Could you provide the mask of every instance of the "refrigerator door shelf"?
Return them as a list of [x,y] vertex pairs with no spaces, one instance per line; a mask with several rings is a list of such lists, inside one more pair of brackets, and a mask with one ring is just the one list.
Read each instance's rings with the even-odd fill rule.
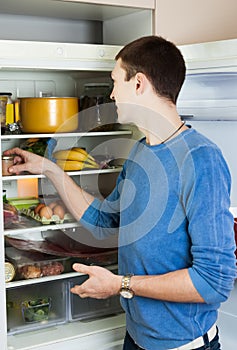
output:
[[178,110],[181,115],[191,115],[194,120],[237,120],[237,72],[227,73],[222,72],[218,73],[188,74],[181,90],[177,105]]

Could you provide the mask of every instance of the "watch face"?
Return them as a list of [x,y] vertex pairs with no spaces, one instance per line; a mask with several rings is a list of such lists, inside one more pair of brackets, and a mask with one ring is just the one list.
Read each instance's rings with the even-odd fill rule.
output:
[[133,298],[134,294],[131,290],[128,290],[124,289],[120,291],[120,295],[124,298],[129,299]]

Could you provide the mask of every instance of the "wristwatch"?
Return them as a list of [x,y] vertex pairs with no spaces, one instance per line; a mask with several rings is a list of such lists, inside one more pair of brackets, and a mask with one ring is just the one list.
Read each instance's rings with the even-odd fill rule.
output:
[[128,275],[123,276],[122,281],[120,292],[120,294],[123,298],[130,299],[134,297],[134,293],[131,288],[130,290],[130,285],[131,277],[134,275],[130,274],[126,274]]

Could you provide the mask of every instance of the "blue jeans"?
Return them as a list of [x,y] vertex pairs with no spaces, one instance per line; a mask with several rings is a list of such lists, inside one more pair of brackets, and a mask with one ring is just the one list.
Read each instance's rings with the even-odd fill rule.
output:
[[[216,335],[210,343],[207,340],[207,344],[203,346],[192,350],[221,350],[220,344],[219,343],[219,339],[218,330],[217,328],[217,333]],[[124,343],[123,350],[146,350],[142,348],[141,348],[137,345],[135,343],[131,337],[130,336],[128,332],[126,332]],[[156,350],[160,350],[158,349],[153,349]]]

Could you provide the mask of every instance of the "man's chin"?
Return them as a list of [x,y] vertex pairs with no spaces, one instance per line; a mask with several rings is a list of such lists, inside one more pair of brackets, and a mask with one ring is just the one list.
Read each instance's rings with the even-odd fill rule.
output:
[[117,111],[118,115],[118,122],[121,124],[130,124],[131,122],[131,118],[127,118],[129,117],[123,113],[124,114],[120,113],[118,112],[120,111]]

